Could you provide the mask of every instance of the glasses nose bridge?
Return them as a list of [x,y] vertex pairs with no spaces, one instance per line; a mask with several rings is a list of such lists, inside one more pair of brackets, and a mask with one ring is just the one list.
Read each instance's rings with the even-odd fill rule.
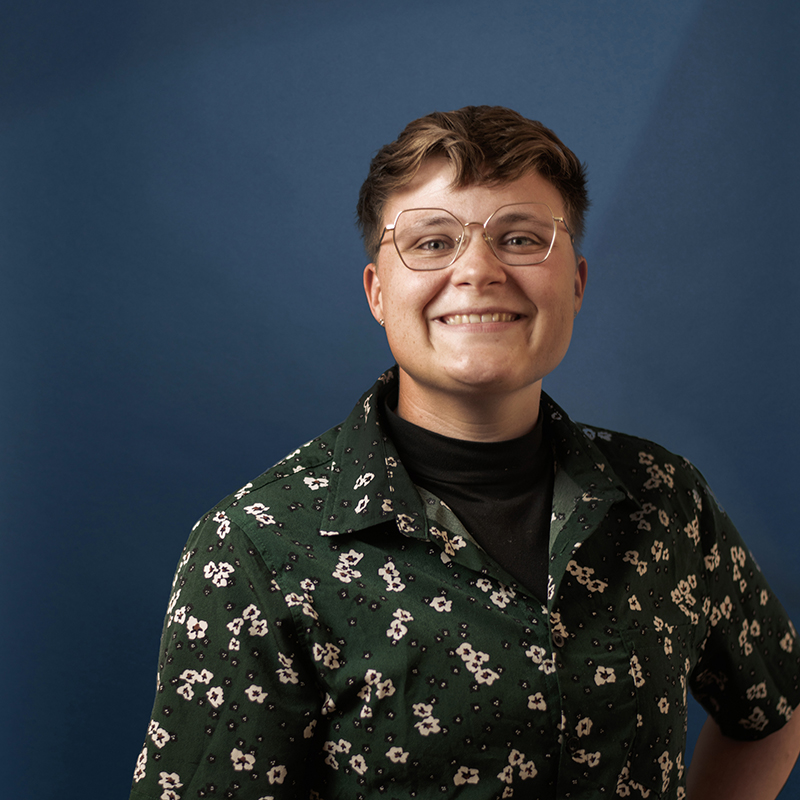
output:
[[469,226],[479,226],[482,230],[481,237],[484,241],[494,256],[498,257],[491,242],[491,238],[488,234],[486,228],[487,222],[472,221],[468,222],[460,222],[464,232],[464,240],[456,255],[453,263],[461,257],[467,250],[471,242],[470,232],[468,230]]

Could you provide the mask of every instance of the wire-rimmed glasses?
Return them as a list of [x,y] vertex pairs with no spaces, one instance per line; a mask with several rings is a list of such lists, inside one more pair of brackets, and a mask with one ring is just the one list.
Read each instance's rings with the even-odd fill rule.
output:
[[468,226],[478,225],[483,228],[483,238],[499,261],[511,266],[531,266],[544,262],[552,251],[556,236],[558,222],[562,223],[573,240],[572,234],[563,217],[555,217],[547,204],[531,202],[502,205],[484,223],[474,222],[463,223],[448,210],[437,208],[418,208],[402,210],[392,223],[384,228],[381,239],[390,231],[399,257],[405,266],[413,270],[438,270],[451,266],[467,248],[469,243]]

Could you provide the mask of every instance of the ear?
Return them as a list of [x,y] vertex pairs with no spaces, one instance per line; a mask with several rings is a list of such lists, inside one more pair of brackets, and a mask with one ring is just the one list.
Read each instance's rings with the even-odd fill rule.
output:
[[382,290],[377,265],[373,263],[368,263],[365,268],[363,275],[363,281],[366,297],[372,314],[376,321],[381,321],[384,317],[382,306]]
[[576,316],[581,308],[587,280],[587,262],[585,258],[581,256],[578,260],[576,267],[574,281],[574,312]]

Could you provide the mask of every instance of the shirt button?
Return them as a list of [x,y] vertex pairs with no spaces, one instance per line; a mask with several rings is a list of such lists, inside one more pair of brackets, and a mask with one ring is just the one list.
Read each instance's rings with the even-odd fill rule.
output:
[[559,633],[555,633],[552,638],[554,643],[557,647],[561,647],[564,645],[565,641],[564,637]]
[[570,737],[567,741],[566,748],[569,753],[572,754],[576,753],[580,748],[580,740],[576,737]]

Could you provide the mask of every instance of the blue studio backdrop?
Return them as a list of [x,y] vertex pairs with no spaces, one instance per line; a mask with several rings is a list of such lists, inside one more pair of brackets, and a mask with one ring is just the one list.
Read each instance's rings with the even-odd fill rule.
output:
[[[161,624],[175,564],[192,524],[208,508],[306,440],[341,420],[392,357],[362,295],[361,273],[365,260],[353,220],[357,193],[373,152],[416,116],[469,104],[505,104],[552,127],[589,167],[592,206],[584,248],[590,266],[587,294],[568,358],[544,385],[574,418],[652,438],[693,460],[708,478],[795,620],[800,619],[796,506],[799,286],[796,251],[798,162],[797,48],[800,6],[788,0],[633,0],[360,2],[356,0],[113,2],[8,2],[0,13],[0,178],[2,521],[2,676],[4,692],[0,784],[8,798],[125,798],[150,716]],[[797,769],[781,797],[800,797]]]

